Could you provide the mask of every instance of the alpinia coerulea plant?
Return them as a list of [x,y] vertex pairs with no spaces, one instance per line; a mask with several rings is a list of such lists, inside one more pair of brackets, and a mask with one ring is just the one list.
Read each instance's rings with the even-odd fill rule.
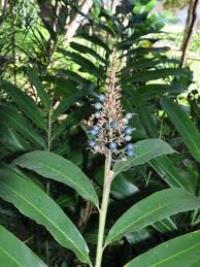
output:
[[[104,267],[103,255],[104,251],[108,246],[124,237],[129,233],[134,233],[154,224],[158,226],[160,221],[167,220],[163,223],[172,224],[170,216],[186,211],[194,210],[200,208],[200,200],[186,188],[184,183],[179,182],[178,187],[173,184],[169,184],[172,188],[165,189],[146,197],[135,204],[119,217],[105,236],[106,220],[112,183],[117,175],[133,167],[147,163],[152,163],[153,159],[164,161],[169,159],[161,156],[174,153],[173,149],[165,142],[160,139],[147,139],[131,143],[134,128],[130,126],[130,120],[134,114],[124,112],[121,102],[122,89],[118,81],[118,75],[120,71],[116,54],[112,54],[105,87],[105,94],[96,95],[97,100],[94,105],[95,111],[89,120],[89,146],[92,152],[99,153],[105,157],[105,166],[101,205],[94,187],[90,180],[80,168],[70,161],[54,152],[50,151],[44,144],[44,150],[36,150],[20,155],[7,167],[0,168],[0,195],[3,200],[13,204],[22,214],[46,228],[56,241],[65,248],[74,252],[79,261],[91,267]],[[99,222],[96,255],[90,258],[88,245],[77,227],[51,196],[45,192],[29,177],[30,173],[23,169],[32,170],[41,179],[53,180],[73,189],[84,199],[95,206],[99,213]],[[160,245],[145,253],[135,258],[124,266],[129,267],[143,267],[158,266],[157,262],[161,263],[158,267],[164,267],[166,262],[169,267],[179,266],[179,263],[184,261],[186,267],[190,267],[200,259],[199,248],[200,230],[168,241]],[[0,225],[0,257],[3,261],[4,266],[10,267],[10,261],[15,260],[22,267],[47,267],[49,250],[47,245],[46,254],[47,265],[38,258],[25,244],[15,237],[4,227]],[[12,95],[17,92],[20,96],[17,100],[25,99],[30,106],[35,107],[31,99],[17,88],[5,82],[3,87]],[[15,114],[19,121],[18,113],[2,104],[2,111],[5,116]],[[38,123],[38,117],[40,124],[43,118],[38,115],[32,119]],[[45,96],[45,91],[40,83],[40,95]],[[172,107],[178,115],[182,112],[177,110],[173,102]],[[47,100],[46,107],[51,112],[51,107]],[[190,128],[195,129],[186,117],[187,122],[191,124]],[[25,104],[25,111],[30,111]],[[35,76],[34,81],[38,81]]]
[[100,267],[101,265],[103,253],[105,247],[104,240],[104,235],[108,205],[111,186],[114,177],[114,173],[112,167],[113,160],[126,160],[126,156],[134,156],[134,147],[131,142],[133,129],[128,126],[129,121],[132,117],[133,114],[128,113],[123,117],[123,110],[121,102],[121,89],[118,83],[117,72],[117,65],[116,56],[113,52],[111,65],[108,71],[108,76],[106,84],[106,93],[97,96],[97,101],[94,105],[96,112],[91,118],[89,122],[91,128],[89,132],[90,136],[89,146],[94,153],[99,153],[105,155],[105,167],[104,176],[103,191],[101,207],[99,211],[99,221],[98,238],[95,267]]

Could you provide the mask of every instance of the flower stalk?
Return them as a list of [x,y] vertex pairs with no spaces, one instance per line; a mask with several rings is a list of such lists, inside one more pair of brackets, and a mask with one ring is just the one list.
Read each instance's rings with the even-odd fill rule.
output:
[[106,220],[110,194],[111,186],[113,178],[113,171],[111,170],[112,158],[112,152],[110,151],[107,156],[105,161],[105,165],[104,182],[103,189],[102,202],[101,207],[99,213],[99,222],[98,239],[97,243],[96,260],[95,267],[101,267],[102,259],[104,248],[104,237]]

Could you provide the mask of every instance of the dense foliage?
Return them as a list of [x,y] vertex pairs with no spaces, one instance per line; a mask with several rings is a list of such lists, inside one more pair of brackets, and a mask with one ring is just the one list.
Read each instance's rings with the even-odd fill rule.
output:
[[[136,129],[133,135],[135,146],[135,155],[126,162],[118,162],[113,166],[116,176],[112,186],[106,230],[106,246],[102,266],[117,267],[125,266],[134,267],[164,266],[174,266],[195,267],[199,266],[200,258],[198,251],[200,244],[199,222],[200,192],[199,170],[200,154],[199,110],[199,95],[197,90],[187,91],[192,82],[192,72],[187,68],[181,68],[178,60],[168,56],[169,47],[159,47],[159,42],[165,35],[162,31],[163,23],[160,17],[152,11],[157,1],[149,0],[126,1],[126,4],[118,5],[115,12],[104,7],[100,1],[95,0],[90,11],[86,16],[82,11],[78,1],[63,0],[49,1],[20,1],[9,1],[0,18],[0,67],[1,71],[0,122],[1,165],[0,174],[0,260],[2,267],[17,266],[29,267],[44,266],[87,266],[94,262],[97,239],[99,200],[102,194],[104,157],[92,153],[88,148],[88,119],[94,111],[94,104],[97,94],[104,93],[107,74],[113,50],[117,53],[119,65],[118,76],[122,90],[122,100],[125,111],[135,114],[131,120],[131,126]],[[77,18],[79,25],[77,31],[71,36],[70,29],[76,25]]]

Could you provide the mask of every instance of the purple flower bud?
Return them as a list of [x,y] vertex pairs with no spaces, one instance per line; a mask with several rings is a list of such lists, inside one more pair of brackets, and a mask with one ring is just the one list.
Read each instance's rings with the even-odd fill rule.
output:
[[102,108],[102,104],[101,103],[97,103],[94,105],[97,110],[100,110]]
[[129,135],[126,135],[124,138],[126,139],[124,140],[128,142],[131,141],[132,137]]
[[111,142],[109,146],[112,151],[115,151],[117,148],[117,144],[114,142],[112,142],[112,144]]

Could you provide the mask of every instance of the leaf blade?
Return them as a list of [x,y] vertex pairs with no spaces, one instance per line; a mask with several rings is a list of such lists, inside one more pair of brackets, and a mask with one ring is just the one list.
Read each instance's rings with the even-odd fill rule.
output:
[[200,256],[199,252],[200,244],[200,231],[196,231],[167,241],[156,247],[137,257],[127,264],[126,263],[125,267],[167,267],[182,266],[187,267],[196,266],[200,266],[196,263],[200,261]]
[[199,162],[200,162],[200,148],[199,150],[200,144],[200,134],[198,130],[194,124],[184,110],[182,110],[180,106],[170,99],[162,98],[161,100],[161,104],[164,110],[166,111],[175,127],[182,137],[186,145],[195,159]]
[[148,162],[154,158],[167,154],[171,154],[175,152],[167,143],[159,139],[145,139],[147,140],[140,141],[135,144],[134,149],[135,156],[132,158],[122,163],[118,163],[114,165],[114,168],[115,176],[121,172],[125,171],[134,166],[141,165],[147,162]]
[[27,153],[17,158],[13,163],[15,165],[33,170],[44,177],[58,181],[63,183],[71,187],[77,191],[82,197],[92,202],[98,207],[98,199],[95,191],[91,183],[86,175],[75,165],[66,159],[52,152],[40,151],[32,151],[34,152]]
[[4,264],[5,266],[14,267],[23,267],[27,266],[32,267],[38,266],[36,267],[46,267],[48,266],[32,252],[25,244],[15,237],[15,236],[2,226],[0,224],[0,262]]
[[90,263],[88,255],[89,251],[87,246],[83,238],[76,227],[57,204],[43,191],[35,184],[31,181],[22,176],[18,173],[11,169],[4,169],[6,168],[0,170],[0,197],[9,202],[13,204],[21,213],[30,218],[34,220],[38,223],[46,227],[46,228],[57,241],[59,243],[64,247],[72,250],[81,261],[86,263]]
[[200,200],[198,198],[182,189],[177,189],[166,189],[153,194],[142,200],[137,203],[126,211],[115,223],[110,230],[108,236],[106,240],[106,244],[109,244],[115,241],[120,239],[123,235],[129,232],[133,232],[138,231],[154,223],[177,213],[194,209],[199,208],[200,204]]

